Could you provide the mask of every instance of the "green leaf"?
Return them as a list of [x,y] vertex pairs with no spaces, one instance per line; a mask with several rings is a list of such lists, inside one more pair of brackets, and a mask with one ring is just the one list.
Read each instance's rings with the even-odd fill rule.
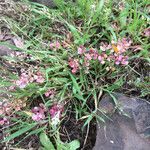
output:
[[92,114],[90,115],[89,115],[82,128],[84,128],[86,125],[90,123],[90,122],[93,118],[93,114]]
[[97,8],[95,12],[94,11],[94,15],[92,21],[93,22],[95,22],[98,17],[100,16],[102,9],[104,5],[104,0],[100,0],[98,4],[97,3]]
[[102,89],[105,91],[109,94],[113,101],[116,107],[118,104],[118,102],[116,98],[113,94],[113,92],[112,92],[107,89]]
[[47,133],[42,132],[40,135],[40,141],[43,146],[44,146],[45,150],[55,150],[54,146],[46,134]]
[[77,140],[73,140],[72,142],[68,143],[69,149],[70,150],[77,150],[80,146],[80,142]]
[[114,82],[111,86],[108,86],[107,90],[112,91],[119,89],[121,86],[122,88],[122,86],[124,82],[123,81],[123,77],[120,77],[119,79]]
[[25,133],[37,125],[36,123],[28,125],[27,126],[21,129],[7,137],[3,142],[9,141],[23,134],[24,133]]
[[116,33],[115,33],[113,28],[112,27],[108,27],[108,29],[111,33],[112,35],[112,39],[116,42],[117,42],[117,38]]
[[43,132],[46,127],[44,127],[42,128],[36,129],[32,131],[28,134],[26,134],[28,135],[24,137],[19,141],[17,141],[19,142],[15,144],[18,145],[28,137],[32,135],[36,135],[42,132],[42,130]]
[[46,69],[46,78],[48,82],[49,77],[49,73],[52,72],[56,72],[62,67],[60,66],[56,66],[58,67],[53,67]]
[[128,10],[124,9],[126,10],[120,12],[119,19],[120,23],[122,28],[126,26],[127,20]]
[[97,11],[100,12],[102,9],[104,5],[104,0],[101,0],[98,5],[98,7]]
[[[83,95],[83,93],[82,93],[80,88],[74,76],[70,73],[69,74],[72,80],[73,84],[73,88],[81,95]],[[76,94],[76,93],[75,92],[75,94]]]
[[[80,40],[82,39],[79,32],[76,27],[66,22],[66,23],[68,26],[74,37],[74,42],[77,44],[79,44]],[[81,44],[81,43],[80,42],[80,44]],[[83,43],[82,42],[82,44],[83,44]]]

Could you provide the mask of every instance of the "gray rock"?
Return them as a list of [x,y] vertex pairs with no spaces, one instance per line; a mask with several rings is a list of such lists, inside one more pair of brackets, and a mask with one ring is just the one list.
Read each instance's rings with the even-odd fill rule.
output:
[[[115,96],[117,99],[118,105],[121,111],[115,111],[115,106],[111,97],[109,96],[104,96],[99,105],[99,109],[103,110],[109,118],[105,118],[106,122],[107,123],[103,124],[100,122],[97,123],[97,134],[95,146],[92,150],[149,150],[150,148],[150,140],[148,136],[150,136],[150,103],[142,99],[136,98],[131,98],[124,96],[126,95],[116,93]],[[103,115],[101,114],[99,113],[99,115]],[[122,114],[124,113],[125,115]]]
[[0,56],[6,56],[10,54],[11,54],[12,50],[8,47],[4,45],[0,45]]
[[0,57],[3,56],[8,56],[14,51],[10,48],[11,47],[6,45],[14,45],[14,43],[12,37],[13,36],[8,35],[8,36],[1,34],[0,35],[0,42],[5,42],[5,46],[3,43],[0,43]]
[[[11,48],[14,46],[19,47],[21,45],[19,39],[19,38],[9,34],[0,34],[0,67],[3,67],[3,70],[5,67],[5,69],[10,71],[13,72],[15,71],[16,73],[16,69],[13,65],[13,63],[11,64],[7,59],[6,61],[5,56],[7,56],[11,58],[15,56],[17,57],[16,54],[16,52],[14,48]],[[5,72],[1,72],[0,75],[1,76],[6,76],[3,73]]]

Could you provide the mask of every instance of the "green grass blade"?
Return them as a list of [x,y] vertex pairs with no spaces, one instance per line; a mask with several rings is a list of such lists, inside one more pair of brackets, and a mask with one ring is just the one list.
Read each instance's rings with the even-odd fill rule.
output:
[[25,127],[12,134],[2,141],[4,142],[9,141],[25,133],[30,130],[38,124],[34,123],[29,125],[28,125]]

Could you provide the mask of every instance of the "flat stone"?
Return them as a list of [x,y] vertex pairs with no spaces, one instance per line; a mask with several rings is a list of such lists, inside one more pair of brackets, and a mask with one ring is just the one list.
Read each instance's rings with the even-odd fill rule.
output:
[[[17,57],[16,53],[21,51],[17,51],[13,48],[11,47],[15,46],[19,48],[21,48],[22,44],[22,42],[20,38],[18,37],[16,37],[10,34],[0,34],[0,67],[4,67],[2,68],[0,68],[0,69],[5,70],[5,69],[10,71],[13,72],[15,71],[16,73],[16,69],[13,65],[13,63],[10,63],[6,58],[5,60],[5,56],[12,58],[15,56],[16,57]],[[5,78],[5,74],[4,71],[0,73],[1,78],[3,75]]]
[[[12,39],[12,36],[8,34],[9,35],[5,34],[0,34],[0,58],[2,56],[9,56],[13,51],[8,45],[7,47],[7,43],[9,45],[14,45],[14,43]],[[5,45],[2,43],[1,42],[5,42]]]
[[0,45],[0,56],[6,56],[10,55],[12,51],[9,47],[4,45]]
[[[107,118],[106,116],[105,118],[106,122],[104,123],[98,122],[97,125],[97,134],[95,146],[92,150],[149,150],[150,148],[150,137],[149,139],[150,133],[150,106],[149,102],[139,98],[129,98],[122,94],[116,93],[114,94],[115,98],[116,96],[118,109],[116,110],[113,99],[110,96],[106,95],[104,96],[99,104],[99,109],[106,113]],[[102,116],[102,113],[98,113],[98,115]]]

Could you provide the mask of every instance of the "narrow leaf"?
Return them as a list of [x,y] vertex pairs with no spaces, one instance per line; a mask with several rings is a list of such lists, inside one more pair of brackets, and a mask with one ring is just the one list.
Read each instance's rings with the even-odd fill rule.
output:
[[80,146],[80,142],[78,140],[74,140],[68,144],[69,148],[69,150],[77,150]]
[[37,125],[36,123],[29,125],[21,129],[7,137],[3,142],[9,141],[23,134],[24,133],[25,133]]
[[46,132],[45,134],[44,132],[40,134],[40,141],[43,146],[44,146],[45,150],[55,150],[54,146],[46,134]]

